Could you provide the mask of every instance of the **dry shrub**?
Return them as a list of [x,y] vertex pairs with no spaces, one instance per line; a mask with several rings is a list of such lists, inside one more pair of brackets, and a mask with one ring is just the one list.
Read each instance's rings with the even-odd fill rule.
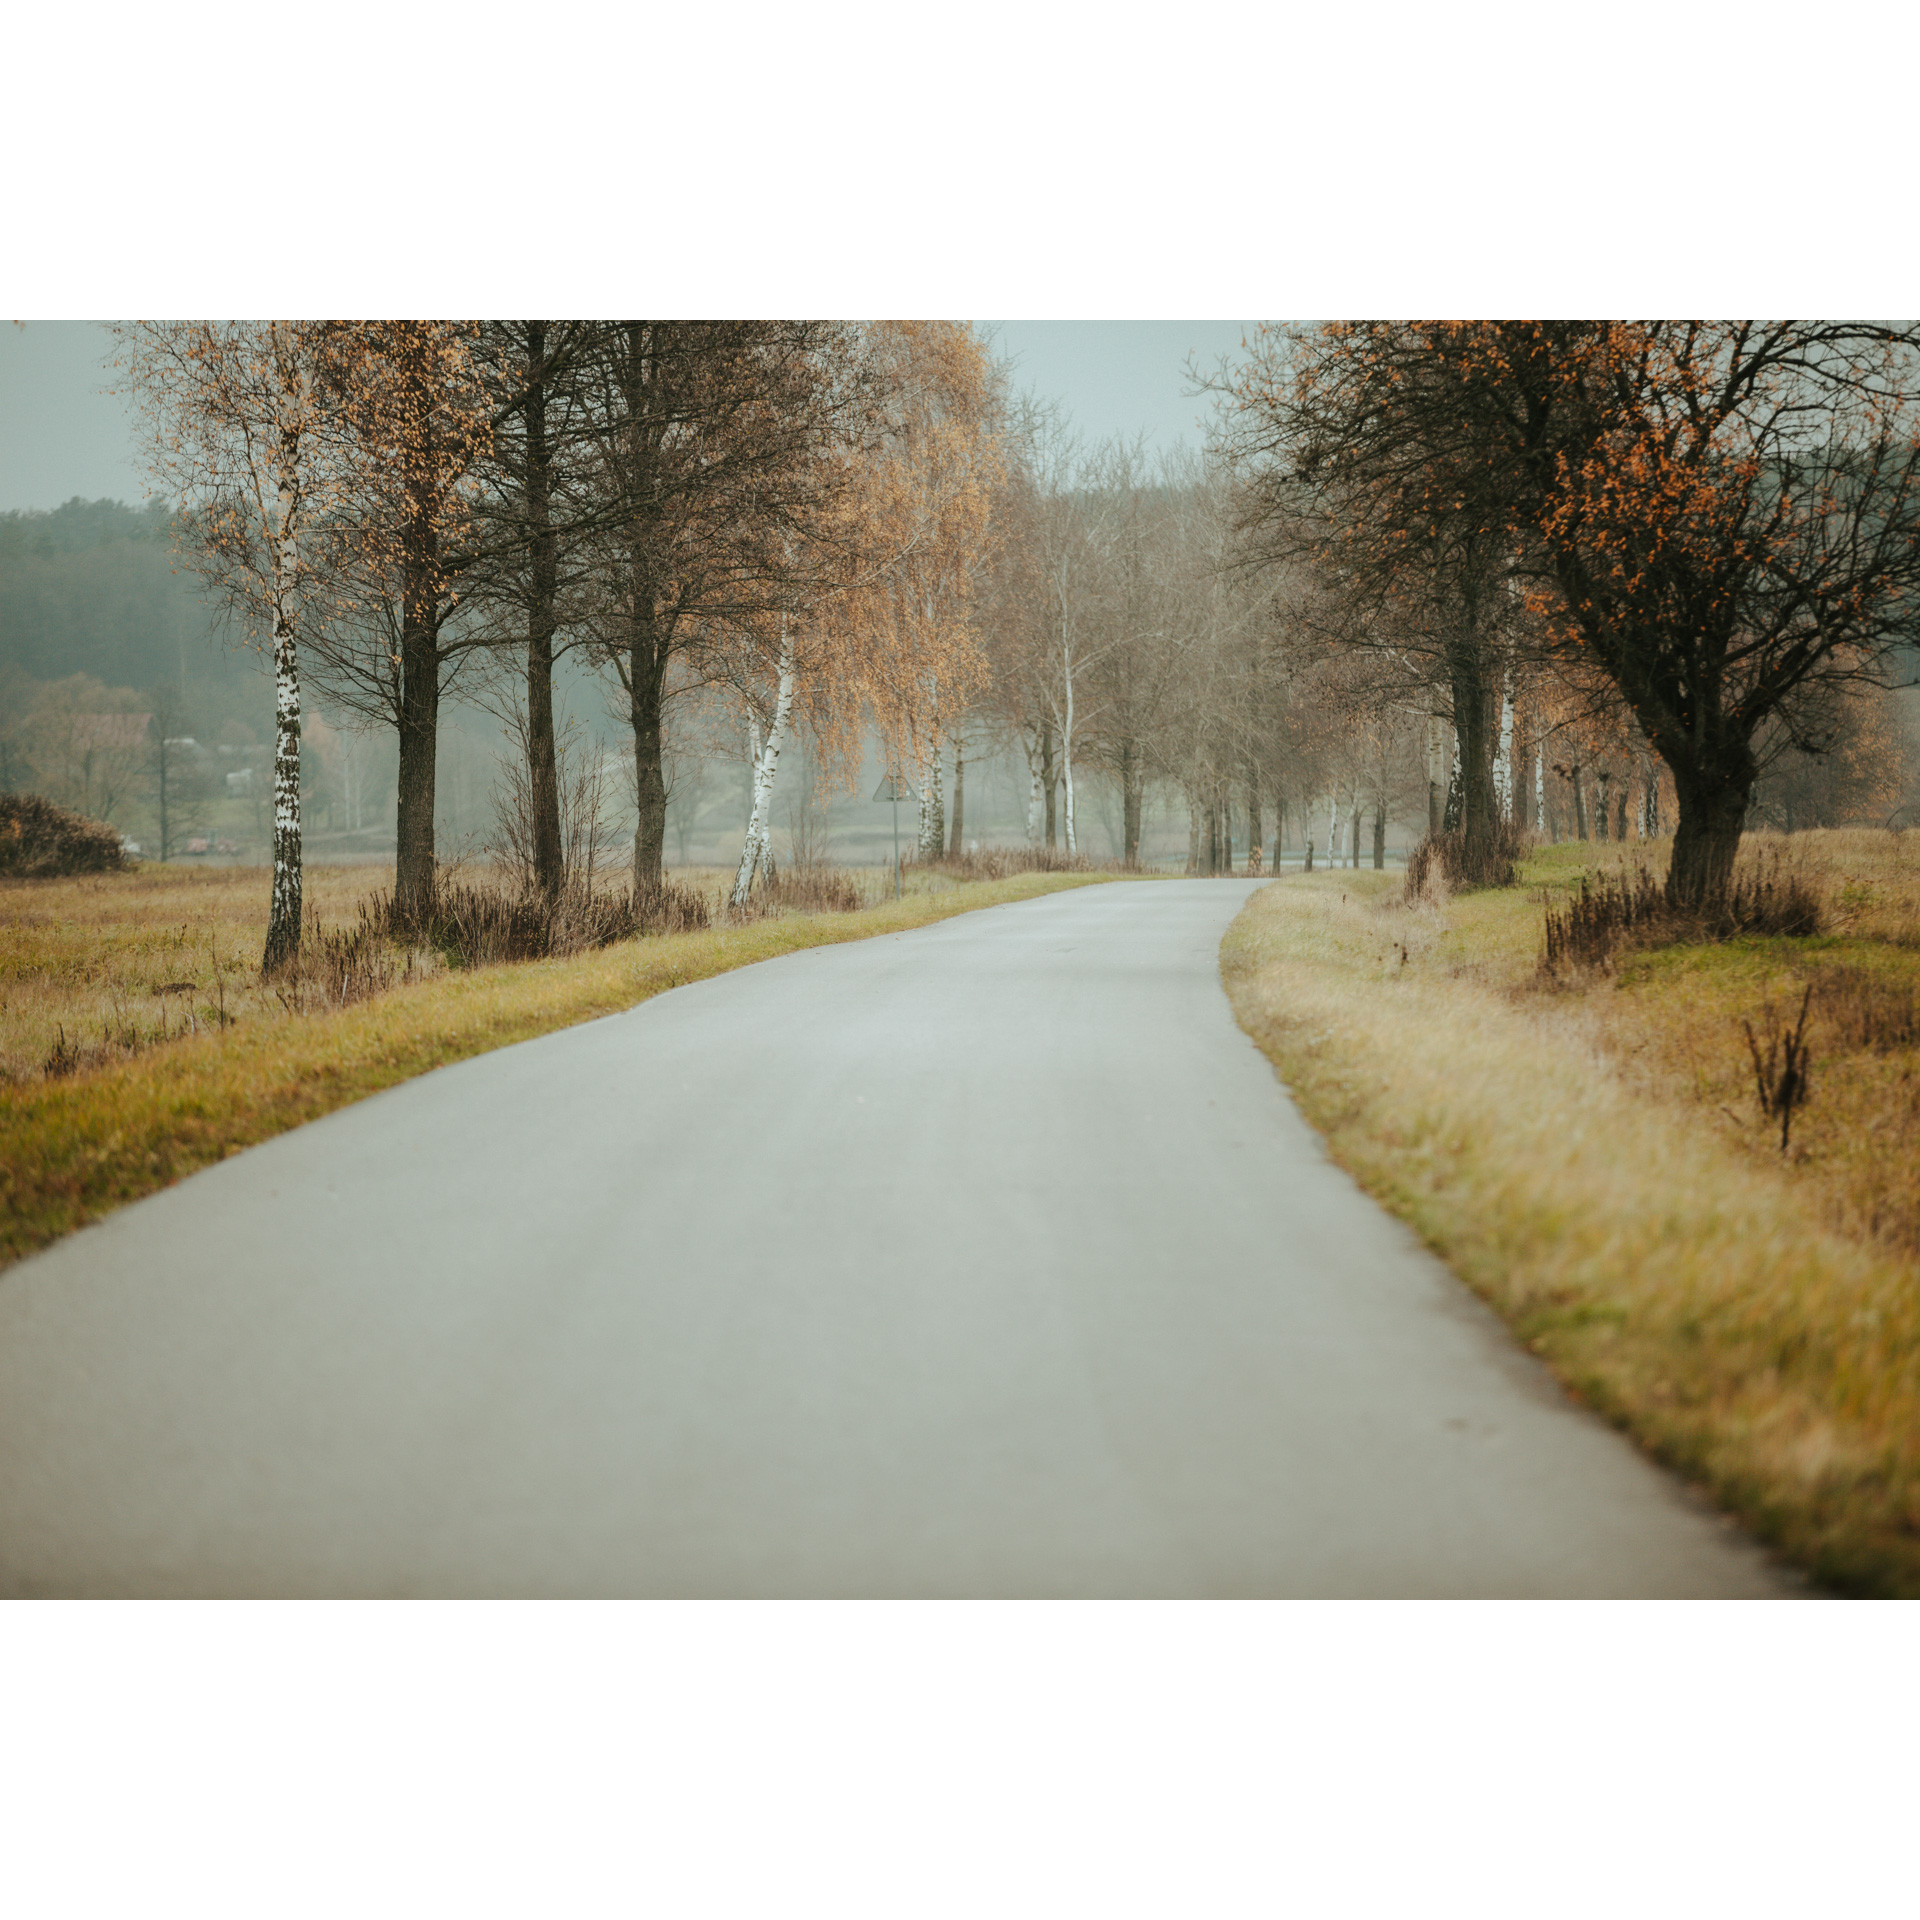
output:
[[[397,954],[393,945],[391,905],[382,894],[360,902],[355,925],[340,929],[323,929],[311,905],[306,912],[299,949],[272,977],[271,986],[282,1007],[291,1014],[346,1006],[370,999],[416,978],[413,953]],[[215,1015],[217,1024],[227,1023],[223,1000]]]
[[[663,879],[656,885],[636,893],[627,904],[632,917],[634,932],[646,935],[662,935],[705,931],[711,926],[713,917],[710,903],[702,892]],[[592,944],[609,944],[603,939]]]
[[1509,820],[1496,820],[1479,847],[1470,847],[1464,828],[1424,837],[1408,856],[1403,895],[1409,905],[1431,895],[1436,875],[1450,892],[1513,886],[1516,866],[1531,845],[1531,834]]
[[844,869],[809,862],[771,870],[754,893],[754,903],[769,911],[784,909],[804,913],[860,911],[866,904],[856,879]]
[[10,877],[48,878],[124,870],[127,864],[117,830],[107,823],[76,814],[35,794],[0,794],[0,873]]
[[1652,944],[1671,935],[1672,916],[1666,904],[1664,889],[1644,867],[1581,880],[1580,891],[1562,910],[1547,908],[1543,965],[1552,972],[1570,965],[1601,967],[1607,964],[1616,950],[1624,944]]
[[1617,952],[1679,943],[1720,941],[1743,935],[1803,938],[1819,934],[1826,920],[1822,891],[1803,871],[1785,865],[1777,852],[1736,875],[1725,909],[1704,915],[1671,907],[1662,884],[1643,866],[1582,879],[1579,894],[1562,909],[1547,908],[1542,966],[1551,973],[1571,965],[1605,968]]
[[511,891],[455,880],[438,886],[430,913],[416,925],[405,920],[389,895],[375,896],[374,917],[391,938],[420,940],[438,950],[452,967],[469,967],[567,957],[637,936],[702,930],[711,924],[711,911],[703,895],[666,882],[634,894],[593,893],[571,884],[552,898],[533,890]]

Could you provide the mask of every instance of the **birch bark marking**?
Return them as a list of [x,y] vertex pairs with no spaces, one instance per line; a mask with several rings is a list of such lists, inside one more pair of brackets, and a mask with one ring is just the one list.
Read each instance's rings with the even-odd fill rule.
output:
[[1513,812],[1513,755],[1514,711],[1512,675],[1510,671],[1504,676],[1501,698],[1498,739],[1493,772],[1493,780],[1499,816],[1503,821],[1510,820]]
[[1428,831],[1431,837],[1437,838],[1444,829],[1445,798],[1440,721],[1438,713],[1430,708],[1427,720]]
[[754,772],[753,805],[741,859],[728,904],[735,909],[747,903],[757,875],[768,866],[771,800],[777,763],[789,726],[797,679],[794,653],[787,617],[782,615],[778,686],[775,709],[763,746],[757,748]]
[[269,923],[262,965],[263,974],[277,971],[298,952],[302,914],[303,870],[300,795],[301,706],[293,603],[298,581],[299,453],[309,393],[309,376],[275,322],[270,332],[279,415],[272,456],[276,508],[272,536],[273,657],[275,685],[275,737],[273,816],[273,869]]
[[1534,824],[1536,833],[1544,836],[1546,832],[1546,813],[1544,771],[1544,745],[1536,743],[1534,757]]

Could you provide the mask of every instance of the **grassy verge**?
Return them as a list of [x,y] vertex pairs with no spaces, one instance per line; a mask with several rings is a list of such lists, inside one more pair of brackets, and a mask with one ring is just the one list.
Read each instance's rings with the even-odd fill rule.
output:
[[[23,1081],[0,1089],[0,1266],[211,1162],[435,1067],[638,1004],[663,990],[799,949],[903,931],[975,909],[1114,878],[1110,873],[1027,873],[1000,880],[955,883],[937,875],[904,899],[855,912],[795,915],[630,942],[564,960],[446,972],[337,1011],[256,1016],[147,1047],[124,1061],[61,1079]],[[190,940],[159,946],[159,971],[183,964]],[[108,905],[100,904],[97,946],[111,948]]]
[[[1397,904],[1398,879],[1353,872],[1289,879],[1255,896],[1223,945],[1223,973],[1237,1013],[1345,1167],[1434,1246],[1573,1390],[1833,1589],[1860,1594],[1920,1595],[1920,1292],[1909,1145],[1916,1101],[1914,1036],[1861,1024],[1858,978],[1881,979],[1876,1006],[1920,975],[1907,903],[1915,862],[1879,842],[1833,834],[1795,854],[1826,866],[1835,930],[1808,941],[1752,940],[1628,956],[1606,973],[1548,980],[1538,972],[1544,894],[1572,886],[1594,849],[1544,849],[1513,889],[1411,910]],[[1758,1109],[1744,1029],[1792,1013],[1802,983],[1814,984],[1815,1089],[1787,1155]],[[1886,1198],[1893,1162],[1905,1162],[1903,1197]]]

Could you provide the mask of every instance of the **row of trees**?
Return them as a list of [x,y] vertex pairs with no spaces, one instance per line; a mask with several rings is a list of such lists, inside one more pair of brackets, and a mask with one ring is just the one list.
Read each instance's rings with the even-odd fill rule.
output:
[[[632,738],[635,888],[660,884],[676,710],[720,711],[751,761],[751,813],[734,890],[743,899],[767,864],[775,771],[797,733],[826,779],[856,771],[870,730],[919,794],[922,854],[961,845],[968,755],[1014,752],[1028,768],[1030,837],[1079,848],[1079,790],[1090,773],[1119,793],[1123,857],[1137,860],[1151,790],[1184,796],[1194,870],[1262,864],[1268,832],[1379,860],[1390,815],[1458,831],[1470,870],[1507,824],[1608,836],[1676,830],[1670,892],[1694,907],[1720,898],[1771,757],[1852,751],[1863,740],[1858,691],[1885,679],[1920,569],[1920,462],[1914,329],[1796,324],[1352,324],[1266,331],[1215,381],[1221,430],[1210,454],[1149,461],[1139,445],[1081,446],[1054,411],[1011,401],[980,337],[957,323],[516,321],[137,325],[121,330],[121,363],[150,423],[152,465],[183,510],[184,553],[273,657],[276,678],[275,869],[268,966],[299,937],[301,677],[395,731],[399,749],[396,902],[405,915],[432,905],[435,756],[441,703],[456,683],[506,706],[525,749],[526,863],[543,893],[568,883],[552,696],[555,662],[572,651],[599,671]],[[1819,796],[1776,778],[1775,803],[1817,813]]]
[[[1536,794],[1553,759],[1585,824],[1587,774],[1631,768],[1644,821],[1657,830],[1663,790],[1674,803],[1669,899],[1697,911],[1726,899],[1738,844],[1769,762],[1797,753],[1820,761],[1861,736],[1861,695],[1888,682],[1914,637],[1914,592],[1920,585],[1920,327],[1860,324],[1659,322],[1365,323],[1263,330],[1243,363],[1213,383],[1223,403],[1223,449],[1239,484],[1243,561],[1267,578],[1295,644],[1319,643],[1403,704],[1444,706],[1459,740],[1452,797],[1471,867],[1486,862],[1525,765],[1515,715],[1531,726]],[[1429,777],[1435,825],[1448,804],[1435,754]]]
[[120,329],[118,362],[148,426],[151,469],[181,510],[182,552],[228,610],[272,655],[276,692],[273,898],[264,964],[278,966],[300,937],[300,753],[303,676],[348,709],[392,725],[399,745],[395,907],[417,919],[433,904],[435,758],[442,703],[455,681],[519,680],[535,885],[553,895],[566,883],[551,689],[556,659],[576,649],[616,686],[633,742],[635,889],[659,886],[664,853],[668,714],[676,700],[721,691],[757,726],[756,811],[737,891],[749,889],[768,841],[767,802],[781,748],[797,723],[843,760],[868,719],[879,724],[891,761],[919,776],[938,761],[941,722],[984,673],[971,614],[989,499],[999,482],[1000,391],[982,342],[952,323],[521,322],[140,323]]

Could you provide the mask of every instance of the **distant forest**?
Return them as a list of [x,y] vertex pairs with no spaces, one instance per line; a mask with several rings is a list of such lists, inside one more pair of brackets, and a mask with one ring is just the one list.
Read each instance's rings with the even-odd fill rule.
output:
[[0,512],[0,706],[21,681],[52,682],[83,673],[107,687],[145,692],[167,685],[203,724],[237,720],[270,731],[272,686],[255,652],[223,637],[217,612],[206,604],[189,574],[173,572],[169,509],[157,503],[141,510],[116,500],[73,500],[54,510]]

